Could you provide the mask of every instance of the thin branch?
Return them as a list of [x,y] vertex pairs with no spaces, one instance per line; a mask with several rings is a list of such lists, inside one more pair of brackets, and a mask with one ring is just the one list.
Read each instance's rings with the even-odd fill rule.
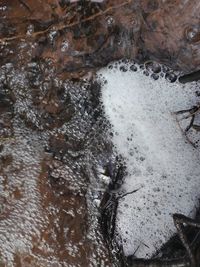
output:
[[195,144],[190,140],[185,132],[186,131],[182,131],[184,130],[182,129],[178,120],[176,116],[175,115],[174,117],[175,113],[171,113],[172,115],[175,119],[180,130],[182,134],[186,139],[188,142],[189,143],[195,148],[196,148]]
[[117,197],[116,200],[118,200],[128,195],[135,193],[141,189],[142,187],[139,188],[129,192],[125,193],[124,194]]
[[194,123],[195,115],[192,115],[192,117],[190,121],[190,124],[186,127],[185,132],[188,132],[190,129],[191,128],[195,125],[192,124]]
[[180,119],[182,120],[187,119],[191,117],[196,115],[200,110],[200,106],[196,106],[192,108],[187,110],[183,110],[175,112],[173,113],[176,115],[187,113],[189,113],[189,115],[184,116]]
[[22,0],[17,0],[30,12],[28,13],[32,13],[32,11],[28,5],[29,4],[27,4]]

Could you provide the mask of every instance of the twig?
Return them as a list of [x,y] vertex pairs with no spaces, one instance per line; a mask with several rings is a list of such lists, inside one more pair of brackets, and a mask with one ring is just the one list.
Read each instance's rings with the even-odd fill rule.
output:
[[197,131],[200,131],[200,125],[193,124],[192,127],[194,129]]
[[174,118],[175,116],[175,119],[180,130],[182,134],[191,145],[195,148],[196,148],[195,144],[189,139],[187,135],[183,130],[181,127],[179,122],[176,116],[175,115],[174,117],[175,113],[171,113]]
[[32,11],[28,5],[22,0],[18,0],[31,14],[32,12]]
[[185,132],[187,132],[191,129],[190,128],[194,126],[193,123],[194,123],[195,115],[192,115],[192,117],[190,123],[185,130]]
[[142,187],[139,188],[129,192],[125,193],[124,194],[117,197],[116,200],[118,200],[130,194],[137,193],[135,192],[139,191]]
[[179,115],[179,114],[190,113],[190,114],[181,118],[181,120],[190,118],[192,116],[197,114],[200,110],[200,106],[196,107],[198,106],[193,107],[192,109],[177,111],[178,112],[174,112],[174,114]]
[[185,216],[181,214],[174,214],[173,216],[175,227],[176,227],[180,238],[182,243],[186,250],[191,262],[191,266],[193,267],[197,267],[195,259],[195,257],[192,252],[191,247],[188,242],[187,238],[184,232],[184,226],[182,225],[186,224],[189,226],[195,227],[196,228],[200,228],[200,223],[195,221],[192,219]]

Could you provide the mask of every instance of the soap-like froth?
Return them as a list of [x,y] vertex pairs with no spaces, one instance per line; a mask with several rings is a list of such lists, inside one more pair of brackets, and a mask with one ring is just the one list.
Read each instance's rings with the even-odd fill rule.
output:
[[113,135],[113,142],[116,148],[116,151],[124,157],[127,167],[127,173],[121,190],[125,193],[138,189],[138,191],[134,193],[126,195],[119,200],[119,206],[117,211],[116,226],[116,234],[118,237],[118,242],[122,243],[125,254],[128,255],[135,254],[136,257],[143,258],[150,258],[173,235],[176,231],[173,221],[172,214],[177,213],[181,213],[187,216],[194,216],[196,207],[200,193],[199,189],[200,183],[199,179],[200,175],[199,152],[190,144],[181,131],[173,112],[188,109],[198,103],[198,98],[195,93],[196,89],[196,84],[182,85],[177,82],[170,83],[161,77],[156,81],[150,77],[145,76],[141,70],[135,72],[131,71],[130,64],[126,65],[126,72],[120,71],[121,67],[120,63],[116,68],[116,62],[112,68],[106,68],[100,71],[100,76],[107,81],[102,86],[102,100],[106,115],[112,125]]

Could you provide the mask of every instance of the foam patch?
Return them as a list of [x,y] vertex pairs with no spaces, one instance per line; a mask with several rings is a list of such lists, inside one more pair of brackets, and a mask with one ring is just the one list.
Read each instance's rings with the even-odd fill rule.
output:
[[105,68],[98,73],[106,81],[103,85],[102,92],[102,100],[106,115],[112,126],[113,136],[113,142],[116,148],[117,153],[121,154],[125,159],[127,167],[127,174],[121,189],[123,193],[131,192],[136,189],[136,192],[125,196],[120,199],[117,213],[116,226],[116,234],[118,237],[118,242],[123,245],[123,248],[126,255],[135,254],[136,257],[143,258],[151,258],[161,247],[176,231],[173,221],[172,214],[177,213],[181,213],[191,217],[195,215],[195,210],[200,194],[200,170],[199,151],[192,146],[185,137],[178,124],[174,112],[185,109],[189,109],[193,106],[197,104],[199,100],[195,92],[197,87],[196,83],[192,83],[188,85],[182,85],[177,82],[171,83],[161,77],[156,81],[149,76],[145,76],[142,70],[135,72],[137,66],[129,64],[115,63],[109,68]]

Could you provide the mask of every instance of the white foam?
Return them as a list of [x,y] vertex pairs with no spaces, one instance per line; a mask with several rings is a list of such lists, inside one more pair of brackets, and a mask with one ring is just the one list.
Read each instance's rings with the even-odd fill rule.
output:
[[104,69],[99,72],[107,82],[103,85],[102,94],[102,98],[106,114],[113,128],[113,141],[116,147],[117,152],[125,158],[128,172],[122,187],[123,192],[129,192],[136,189],[140,189],[137,192],[127,195],[120,200],[117,214],[116,229],[116,234],[119,235],[119,240],[122,244],[126,255],[135,254],[136,257],[149,258],[176,232],[172,217],[172,213],[182,213],[188,216],[194,216],[195,212],[195,205],[198,203],[200,179],[200,175],[199,152],[190,145],[187,141],[180,130],[172,113],[179,110],[190,108],[198,102],[195,92],[196,84],[182,85],[178,83],[169,83],[163,77],[156,81],[151,78],[144,75],[141,70],[136,72],[121,72],[118,65],[118,69]]

